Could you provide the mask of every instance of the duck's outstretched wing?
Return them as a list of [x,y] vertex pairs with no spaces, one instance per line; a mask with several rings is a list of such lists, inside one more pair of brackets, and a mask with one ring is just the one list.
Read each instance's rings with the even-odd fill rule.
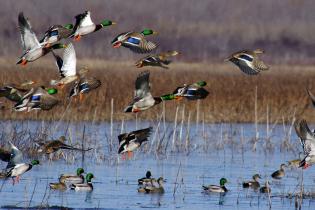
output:
[[10,161],[8,163],[6,169],[11,168],[18,164],[22,162],[23,155],[21,151],[11,142],[9,142],[11,147]]
[[309,128],[305,120],[299,120],[301,121],[297,121],[294,125],[295,125],[295,129],[297,134],[300,139],[301,143],[303,147],[304,153],[306,155],[310,154],[315,155],[315,135]]
[[145,72],[141,72],[138,76],[135,83],[135,98],[144,98],[149,92],[150,94],[150,85],[149,80],[150,72],[148,71],[143,71]]
[[71,37],[72,36],[73,36],[80,27],[88,26],[93,25],[93,23],[90,16],[90,12],[89,11],[85,11],[84,13],[76,15],[75,17],[76,21],[73,29]]
[[75,50],[72,43],[69,43],[65,49],[63,55],[63,59],[56,55],[54,55],[56,60],[57,65],[60,73],[61,77],[65,77],[72,76],[76,75],[76,55]]
[[30,22],[25,18],[23,13],[21,12],[20,11],[18,18],[19,29],[20,29],[22,45],[25,52],[29,50],[37,48],[41,46],[33,30],[32,30]]

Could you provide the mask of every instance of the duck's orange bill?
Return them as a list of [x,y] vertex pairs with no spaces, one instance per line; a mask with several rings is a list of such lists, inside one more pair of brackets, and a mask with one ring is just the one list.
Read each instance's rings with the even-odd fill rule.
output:
[[27,64],[27,60],[25,59],[23,59],[21,63],[22,66],[25,66]]
[[119,48],[121,46],[121,42],[116,42],[118,43],[113,44],[113,48]]
[[74,38],[75,41],[80,41],[81,37],[80,35],[76,35]]

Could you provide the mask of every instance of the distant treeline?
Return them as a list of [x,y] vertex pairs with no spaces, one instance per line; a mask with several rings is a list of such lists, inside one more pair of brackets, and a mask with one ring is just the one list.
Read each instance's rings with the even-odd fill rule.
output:
[[267,54],[266,59],[274,63],[313,63],[315,52],[315,4],[313,0],[250,0],[198,0],[194,1],[190,0],[96,0],[91,1],[81,0],[60,0],[46,1],[38,0],[18,1],[0,0],[0,11],[1,15],[0,24],[0,56],[4,57],[19,56],[22,50],[19,38],[19,32],[17,26],[17,17],[19,12],[23,11],[25,16],[29,18],[36,33],[40,37],[52,24],[65,24],[74,21],[74,16],[87,10],[91,11],[93,20],[97,23],[104,19],[110,19],[116,21],[118,25],[104,29],[83,39],[75,46],[79,57],[109,59],[135,59],[141,55],[133,55],[130,51],[123,49],[112,49],[110,42],[116,34],[131,30],[139,31],[146,27],[158,31],[160,35],[150,38],[160,44],[158,51],[175,49],[182,52],[181,60],[188,61],[206,60],[211,61],[220,61],[234,51],[246,48],[264,48]]

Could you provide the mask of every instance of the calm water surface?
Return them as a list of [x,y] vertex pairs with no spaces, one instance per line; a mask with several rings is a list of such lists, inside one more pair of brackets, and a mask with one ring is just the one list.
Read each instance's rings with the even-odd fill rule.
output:
[[[86,135],[90,135],[92,140],[98,142],[103,153],[97,153],[86,156],[83,163],[80,154],[74,154],[74,162],[68,163],[64,160],[54,161],[49,163],[46,159],[42,159],[42,164],[34,168],[23,176],[19,184],[13,186],[9,180],[4,184],[0,194],[0,206],[4,208],[13,207],[34,207],[42,205],[59,206],[74,208],[129,209],[142,209],[146,208],[169,209],[238,209],[242,210],[251,209],[269,209],[269,200],[266,196],[251,190],[244,190],[241,185],[242,181],[250,179],[254,173],[259,173],[262,177],[261,184],[270,179],[272,190],[272,209],[295,209],[295,200],[286,198],[282,196],[298,191],[302,175],[302,169],[286,170],[286,176],[280,181],[271,180],[270,174],[279,168],[280,164],[292,159],[298,158],[301,147],[293,130],[288,141],[284,138],[290,127],[277,126],[272,130],[270,142],[265,140],[266,133],[264,124],[259,126],[260,138],[256,144],[256,151],[253,151],[253,144],[252,139],[255,135],[254,125],[249,124],[219,125],[192,126],[189,134],[190,138],[189,154],[183,150],[172,152],[173,130],[169,131],[163,141],[166,149],[160,156],[156,154],[152,141],[159,142],[158,137],[154,140],[153,133],[147,146],[147,150],[136,152],[132,160],[123,160],[114,153],[108,153],[108,137],[110,129],[108,124],[90,125],[86,124]],[[70,190],[63,192],[53,191],[46,187],[51,182],[56,182],[59,174],[66,172],[73,172],[82,165],[87,172],[93,172],[96,177],[93,181],[94,191],[90,193],[82,192],[75,192]],[[161,195],[142,194],[137,192],[137,179],[144,176],[147,170],[151,170],[154,177],[162,176],[167,179],[165,186],[165,194]],[[229,183],[225,186],[230,190],[225,196],[217,194],[203,194],[201,185],[217,184],[222,177],[227,178]],[[315,166],[303,171],[303,183],[306,192],[315,192]],[[315,201],[311,199],[304,199],[302,209],[315,209]],[[82,131],[82,124],[70,126],[72,130],[67,135],[79,136],[80,131]],[[131,130],[135,128],[133,122],[126,122],[124,130]],[[115,136],[120,132],[121,128],[120,124],[116,124],[113,131]],[[64,132],[65,126],[57,130],[56,136]],[[150,125],[150,121],[137,126],[140,128]],[[179,130],[175,135],[175,141],[179,141]],[[181,134],[187,137],[187,129]],[[94,156],[103,156],[102,160]],[[163,133],[163,129],[156,134]],[[1,163],[3,168],[5,167],[5,163]],[[285,143],[290,145],[284,148]],[[113,146],[117,146],[116,142]]]

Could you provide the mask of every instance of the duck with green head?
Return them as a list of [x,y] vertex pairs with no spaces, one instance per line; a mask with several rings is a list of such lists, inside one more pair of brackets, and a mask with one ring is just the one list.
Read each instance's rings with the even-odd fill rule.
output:
[[6,178],[11,177],[13,182],[13,186],[16,182],[18,183],[20,179],[20,176],[24,174],[26,172],[32,169],[32,167],[39,164],[39,162],[38,160],[34,160],[30,162],[32,163],[23,163],[22,161],[23,155],[21,151],[11,142],[9,142],[11,148],[10,155],[10,159],[6,167]]
[[84,169],[82,168],[77,168],[76,173],[77,174],[61,174],[59,177],[59,181],[60,183],[65,182],[71,184],[79,184],[84,183],[84,175],[83,177]]
[[92,173],[88,173],[86,176],[86,183],[77,184],[73,184],[71,185],[71,189],[77,191],[91,191],[93,190],[92,179],[95,178],[93,174]]
[[220,181],[220,186],[215,185],[203,186],[202,186],[205,192],[211,192],[220,193],[224,193],[228,191],[226,187],[225,186],[226,182],[227,184],[227,179],[225,178],[221,178]]
[[25,94],[19,102],[15,104],[14,109],[16,111],[28,111],[28,112],[32,110],[49,110],[51,109],[60,102],[58,99],[53,96],[53,95],[57,93],[57,89],[52,89],[43,86],[39,87],[35,88],[37,89],[32,88],[27,94]]
[[67,24],[63,26],[61,25],[54,25],[49,28],[45,33],[43,38],[39,41],[41,45],[47,47],[45,48],[52,46],[52,44],[53,44],[60,41],[61,39],[65,39],[69,37],[72,33],[73,28],[73,24]]
[[85,12],[76,16],[75,15],[76,22],[73,28],[72,35],[70,36],[74,37],[75,41],[79,41],[82,36],[92,33],[101,29],[101,28],[113,25],[117,24],[116,23],[110,20],[104,20],[100,23],[99,24],[95,24],[92,20],[90,15],[91,15],[90,11],[85,11]]
[[260,187],[259,179],[261,178],[259,174],[256,174],[252,176],[253,180],[249,181],[243,182],[243,188],[252,188],[256,190]]
[[193,100],[204,99],[208,96],[209,92],[206,89],[202,88],[208,84],[204,81],[200,81],[192,84],[184,84],[183,86],[179,87],[176,88],[172,94],[167,94],[162,96],[163,99],[164,97],[164,100],[174,100],[172,99],[180,100],[184,98],[188,99],[189,100]]
[[133,101],[124,109],[124,112],[131,112],[135,113],[143,111],[148,109],[156,105],[161,103],[164,100],[170,100],[171,96],[170,95],[158,97],[153,97],[151,93],[150,92],[150,85],[149,80],[150,72],[148,71],[144,71],[139,74],[136,80],[135,85],[135,93]]
[[114,48],[118,48],[121,46],[125,47],[136,53],[148,53],[154,50],[157,46],[158,45],[154,43],[146,40],[145,36],[158,34],[157,33],[151,29],[145,29],[141,32],[133,32],[131,31],[122,33],[118,35],[113,39],[111,43],[113,47]]
[[21,64],[23,66],[25,65],[29,62],[34,61],[47,54],[53,50],[54,49],[58,49],[63,48],[66,46],[62,44],[56,44],[49,47],[45,47],[41,45],[36,36],[36,35],[32,29],[30,24],[28,20],[24,17],[23,13],[21,12],[18,17],[18,22],[21,35],[21,39],[23,48],[23,54],[19,59],[17,63],[17,64]]
[[12,167],[7,169],[7,172],[6,177],[11,177],[13,181],[13,184],[15,184],[15,182],[19,183],[20,177],[22,175],[26,172],[32,169],[32,167],[39,164],[39,162],[38,160],[34,160],[30,162],[32,163],[21,163],[17,164]]

